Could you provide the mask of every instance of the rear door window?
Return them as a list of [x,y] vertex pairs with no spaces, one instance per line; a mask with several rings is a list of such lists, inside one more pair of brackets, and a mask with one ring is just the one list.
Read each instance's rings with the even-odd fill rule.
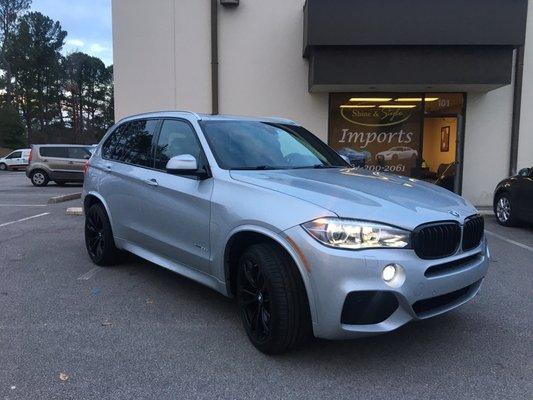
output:
[[157,120],[140,120],[130,122],[125,132],[121,136],[118,146],[123,150],[119,160],[125,163],[147,167],[152,167],[153,163],[152,144],[154,133],[159,121]]
[[86,148],[82,147],[69,147],[68,150],[68,157],[72,159],[81,159],[79,160],[85,159],[91,156],[91,155],[90,151]]
[[42,147],[39,149],[39,153],[41,157],[66,158],[68,158],[68,148],[66,147]]

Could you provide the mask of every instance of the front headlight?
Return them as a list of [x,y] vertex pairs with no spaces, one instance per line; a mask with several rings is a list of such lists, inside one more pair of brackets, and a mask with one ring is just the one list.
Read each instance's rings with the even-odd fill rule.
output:
[[410,232],[402,229],[378,223],[347,219],[333,218],[320,218],[301,225],[308,233],[320,242],[328,246],[345,249],[392,248],[405,248],[409,247]]

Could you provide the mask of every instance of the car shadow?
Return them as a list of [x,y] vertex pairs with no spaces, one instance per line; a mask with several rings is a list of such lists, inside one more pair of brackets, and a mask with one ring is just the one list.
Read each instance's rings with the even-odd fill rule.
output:
[[[319,362],[324,369],[328,364],[335,365],[342,361],[347,367],[360,367],[364,364],[383,363],[398,363],[395,367],[400,367],[410,359],[415,363],[420,359],[448,360],[450,362],[470,343],[477,348],[476,339],[472,332],[479,329],[476,318],[482,318],[481,314],[471,315],[476,312],[475,301],[447,314],[420,321],[413,321],[390,333],[341,341],[312,338],[303,345],[286,354],[275,356],[276,360],[282,362],[290,361],[311,368]],[[116,268],[132,276],[137,275],[148,285],[156,287],[158,294],[164,298],[166,311],[172,312],[172,303],[179,304],[185,298],[192,311],[202,309],[202,314],[199,323],[209,325],[214,320],[225,321],[224,329],[232,331],[225,334],[239,341],[245,349],[245,353],[267,357],[258,352],[248,341],[238,315],[235,300],[226,297],[213,290],[187,278],[158,266],[128,253],[126,263]],[[506,332],[495,329],[492,334],[497,341],[499,336],[504,336]],[[220,350],[232,356],[233,348],[221,348]],[[181,309],[175,315],[181,315],[185,311]]]

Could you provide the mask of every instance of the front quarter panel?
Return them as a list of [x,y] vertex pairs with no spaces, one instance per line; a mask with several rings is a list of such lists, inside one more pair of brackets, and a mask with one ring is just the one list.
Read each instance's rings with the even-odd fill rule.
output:
[[281,233],[289,228],[317,218],[336,215],[330,211],[297,198],[271,190],[231,179],[228,171],[226,177],[216,180],[213,191],[211,216],[210,233],[212,246],[213,268],[212,273],[221,281],[226,281],[224,266],[224,255],[226,244],[233,234],[246,230],[265,234],[272,237],[282,237]]

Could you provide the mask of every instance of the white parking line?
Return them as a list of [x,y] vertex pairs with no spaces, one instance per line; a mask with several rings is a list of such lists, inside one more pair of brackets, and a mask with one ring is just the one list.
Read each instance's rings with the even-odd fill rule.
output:
[[485,232],[499,239],[504,241],[522,248],[530,251],[533,252],[533,247],[524,244],[508,238],[504,236],[495,233],[487,230],[485,230]]
[[96,267],[88,271],[76,279],[79,280],[87,280],[94,276],[101,268],[102,267]]
[[48,215],[51,213],[47,212],[45,213],[44,213],[28,217],[24,218],[18,220],[0,224],[0,227],[4,227],[9,225],[25,221],[36,218]]
[[0,207],[46,207],[49,205],[45,204],[0,204]]

